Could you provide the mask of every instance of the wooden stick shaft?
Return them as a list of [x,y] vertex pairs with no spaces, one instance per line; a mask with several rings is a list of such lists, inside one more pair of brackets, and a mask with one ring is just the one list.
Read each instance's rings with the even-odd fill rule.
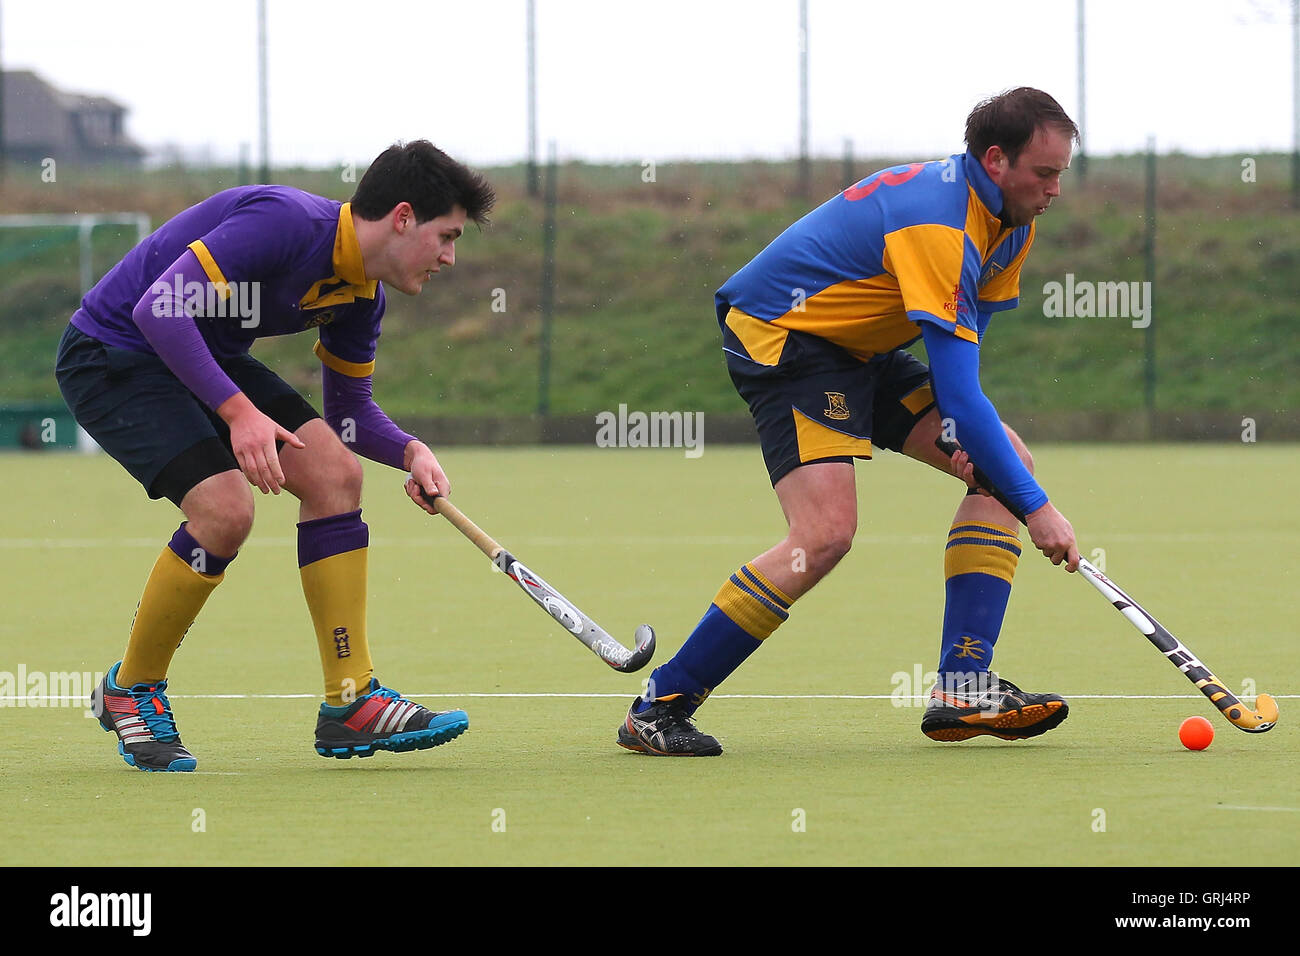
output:
[[433,507],[493,561],[504,548],[466,516],[444,496],[440,495],[432,500]]

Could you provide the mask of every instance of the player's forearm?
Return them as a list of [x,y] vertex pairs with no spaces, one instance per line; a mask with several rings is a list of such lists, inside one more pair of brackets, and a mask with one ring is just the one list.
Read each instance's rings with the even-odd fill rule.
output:
[[371,398],[371,381],[369,377],[349,377],[324,366],[323,373],[324,418],[340,436],[348,447],[360,456],[397,468],[406,469],[408,445],[417,439],[398,427]]
[[207,278],[193,253],[188,251],[176,261],[138,302],[133,311],[133,320],[154,351],[183,384],[213,411],[238,391],[238,387],[220,368],[192,318],[185,310],[180,291],[189,282],[207,283]]
[[955,338],[945,330],[925,324],[923,332],[931,365],[932,381],[940,413],[955,423],[956,439],[996,486],[1025,514],[1035,511],[1048,502],[1048,496],[1025,466],[1009,439],[995,408],[981,390],[978,377],[978,345]]

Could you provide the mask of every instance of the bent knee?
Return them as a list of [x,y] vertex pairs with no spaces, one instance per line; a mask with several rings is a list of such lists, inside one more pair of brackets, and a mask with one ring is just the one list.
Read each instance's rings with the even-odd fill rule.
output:
[[362,465],[358,457],[340,443],[337,453],[330,462],[328,470],[332,476],[332,483],[345,495],[359,504],[361,496],[364,474]]
[[797,544],[804,549],[808,572],[819,578],[830,572],[850,551],[855,530],[854,526],[844,528],[826,529],[810,534],[794,534]]
[[228,471],[204,480],[188,492],[181,503],[182,510],[191,526],[191,533],[207,547],[218,554],[229,555],[237,551],[251,532],[255,514],[254,498],[251,487],[240,471]]
[[364,471],[360,459],[338,439],[328,442],[321,442],[307,454],[296,455],[292,460],[292,467],[286,466],[286,487],[300,499],[311,504],[313,509],[327,513],[337,513],[352,510],[360,506]]

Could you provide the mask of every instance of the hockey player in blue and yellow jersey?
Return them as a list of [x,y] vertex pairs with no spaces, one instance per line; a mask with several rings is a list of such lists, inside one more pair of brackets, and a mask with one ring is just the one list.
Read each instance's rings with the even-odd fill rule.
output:
[[[941,161],[894,167],[869,176],[794,223],[717,291],[716,304],[730,376],[754,417],[770,479],[790,526],[786,538],[742,567],[726,581],[678,654],[653,672],[646,695],[634,702],[617,736],[626,749],[654,755],[710,756],[722,753],[718,740],[695,729],[691,717],[707,696],[789,617],[791,605],[833,568],[849,549],[858,523],[853,458],[871,458],[875,446],[891,449],[961,477],[970,488],[955,514],[945,552],[946,601],[937,681],[922,718],[922,732],[935,740],[962,740],[987,733],[1007,740],[1036,736],[1060,724],[1069,708],[1059,695],[1026,693],[989,670],[1021,549],[1017,521],[1006,508],[974,487],[972,458],[1025,515],[1034,547],[1074,572],[1079,558],[1072,529],[1033,477],[1030,453],[980,390],[979,344],[993,314],[1017,306],[1021,267],[1034,241],[1034,219],[1049,207],[1078,137],[1077,127],[1050,95],[1021,87],[984,101],[967,117],[966,152]],[[934,445],[942,432],[964,448],[950,459]],[[923,338],[930,368],[902,349]]]

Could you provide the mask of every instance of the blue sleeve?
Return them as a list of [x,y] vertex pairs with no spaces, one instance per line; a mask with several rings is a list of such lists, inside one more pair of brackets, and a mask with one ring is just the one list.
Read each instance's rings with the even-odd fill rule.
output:
[[1009,440],[996,410],[980,388],[978,370],[979,349],[978,344],[961,339],[932,323],[922,323],[921,328],[929,359],[935,400],[942,416],[955,421],[956,439],[985,474],[1025,515],[1048,503],[1048,497],[1026,468]]

